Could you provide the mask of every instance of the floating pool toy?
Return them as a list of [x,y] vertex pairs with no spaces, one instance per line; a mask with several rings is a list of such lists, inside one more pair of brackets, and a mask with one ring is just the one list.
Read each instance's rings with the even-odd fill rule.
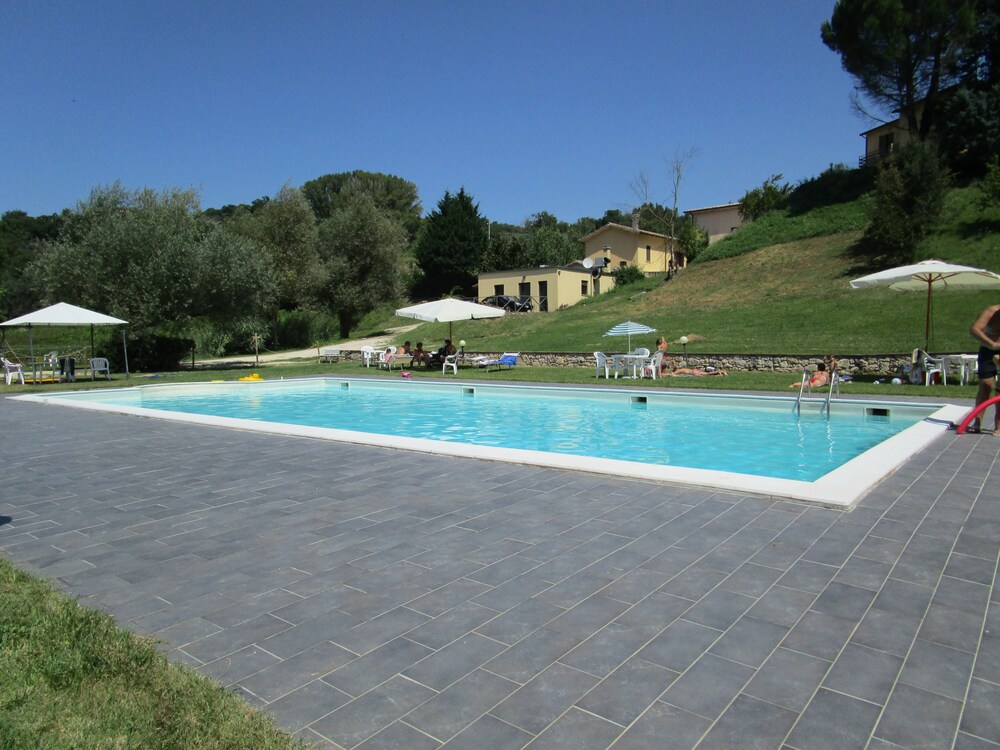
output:
[[254,382],[263,380],[258,373],[254,373],[248,376],[241,377],[237,380],[244,382]]

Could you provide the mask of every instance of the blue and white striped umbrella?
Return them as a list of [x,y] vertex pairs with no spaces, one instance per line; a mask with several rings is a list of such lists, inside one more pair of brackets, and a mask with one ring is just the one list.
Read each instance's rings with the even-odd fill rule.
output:
[[620,336],[624,335],[628,336],[628,347],[631,351],[631,335],[636,335],[647,334],[656,332],[656,329],[630,320],[615,326],[604,334],[604,336]]

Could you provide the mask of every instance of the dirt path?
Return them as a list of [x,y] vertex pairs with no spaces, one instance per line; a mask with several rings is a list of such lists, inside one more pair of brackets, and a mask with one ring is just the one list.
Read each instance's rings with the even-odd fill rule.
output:
[[[386,347],[402,335],[416,328],[420,324],[413,324],[390,329],[389,333],[384,335],[365,339],[348,340],[323,346],[335,347],[348,351],[360,351],[363,346],[371,346],[378,349]],[[314,357],[318,357],[318,347],[292,351],[260,353],[259,358],[260,362],[274,362]],[[198,360],[198,365],[224,364],[228,365],[247,364],[254,364],[256,358],[251,354],[243,354],[230,357]]]

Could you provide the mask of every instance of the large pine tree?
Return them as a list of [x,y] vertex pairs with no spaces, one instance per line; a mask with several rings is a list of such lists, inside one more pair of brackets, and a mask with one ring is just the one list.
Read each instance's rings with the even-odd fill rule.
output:
[[425,220],[418,237],[415,249],[416,260],[424,275],[416,290],[419,296],[436,297],[446,294],[469,294],[475,282],[481,259],[488,242],[487,226],[471,196],[462,189],[454,195],[447,191],[435,210]]

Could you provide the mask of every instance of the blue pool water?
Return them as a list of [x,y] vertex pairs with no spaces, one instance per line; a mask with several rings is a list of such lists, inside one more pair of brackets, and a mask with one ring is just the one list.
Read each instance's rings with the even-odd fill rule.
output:
[[806,481],[815,480],[927,416],[934,407],[875,409],[836,403],[830,419],[814,405],[797,416],[789,399],[682,395],[584,389],[497,386],[326,379],[269,384],[148,388],[80,394],[81,398],[163,410],[491,446],[729,472]]

